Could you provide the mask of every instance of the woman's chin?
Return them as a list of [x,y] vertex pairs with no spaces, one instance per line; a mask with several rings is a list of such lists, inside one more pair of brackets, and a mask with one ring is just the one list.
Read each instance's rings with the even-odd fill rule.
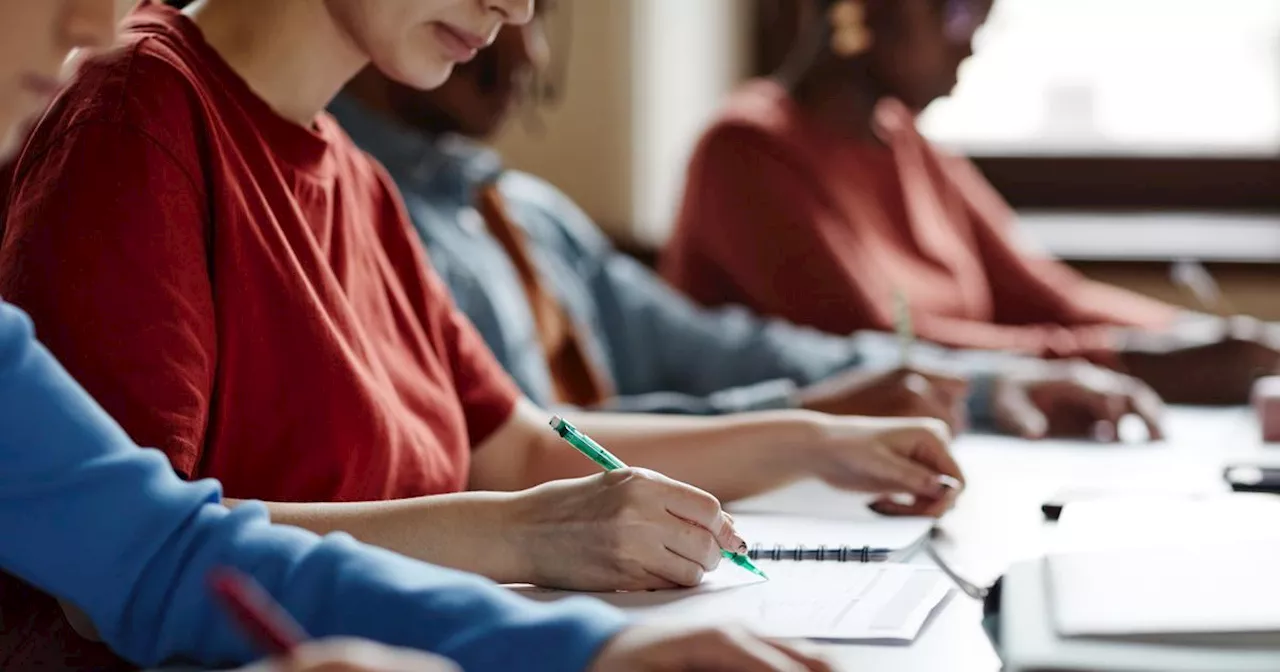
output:
[[454,62],[439,60],[410,69],[405,69],[397,72],[381,71],[394,81],[410,88],[422,91],[436,89],[445,83],[452,74],[455,67]]

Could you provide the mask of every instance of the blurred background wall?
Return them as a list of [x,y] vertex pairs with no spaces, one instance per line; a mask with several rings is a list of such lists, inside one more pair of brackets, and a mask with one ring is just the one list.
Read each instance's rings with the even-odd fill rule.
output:
[[648,246],[660,245],[666,236],[682,182],[683,167],[695,139],[727,93],[752,72],[754,55],[752,48],[755,13],[753,0],[559,0],[550,22],[552,45],[568,45],[563,100],[541,115],[540,123],[512,124],[498,144],[513,164],[545,177],[568,192],[614,237]]

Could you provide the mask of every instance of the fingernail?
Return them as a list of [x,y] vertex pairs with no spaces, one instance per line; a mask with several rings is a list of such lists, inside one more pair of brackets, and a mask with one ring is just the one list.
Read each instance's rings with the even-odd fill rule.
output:
[[735,535],[732,540],[731,544],[736,553],[743,554],[747,552],[749,547],[743,539]]
[[963,488],[963,484],[957,479],[951,476],[943,474],[938,476],[937,479],[938,485],[942,487],[945,490],[953,490],[958,491]]
[[917,496],[937,499],[945,496],[948,491],[947,486],[943,485],[939,480],[935,479],[923,485],[916,493]]

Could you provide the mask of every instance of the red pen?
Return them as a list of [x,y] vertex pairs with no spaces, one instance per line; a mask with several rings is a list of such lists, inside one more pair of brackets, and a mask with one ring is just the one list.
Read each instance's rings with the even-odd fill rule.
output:
[[251,578],[233,569],[221,568],[211,571],[209,579],[210,590],[218,599],[244,633],[269,656],[279,656],[289,654],[308,638],[302,627]]

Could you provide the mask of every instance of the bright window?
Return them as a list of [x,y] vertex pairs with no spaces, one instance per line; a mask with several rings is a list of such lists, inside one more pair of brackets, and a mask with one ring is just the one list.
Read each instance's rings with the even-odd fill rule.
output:
[[975,57],[966,64],[954,96],[930,107],[921,123],[926,133],[936,140],[975,155],[1272,155],[1280,153],[1280,0],[998,0],[990,22],[978,38]]

